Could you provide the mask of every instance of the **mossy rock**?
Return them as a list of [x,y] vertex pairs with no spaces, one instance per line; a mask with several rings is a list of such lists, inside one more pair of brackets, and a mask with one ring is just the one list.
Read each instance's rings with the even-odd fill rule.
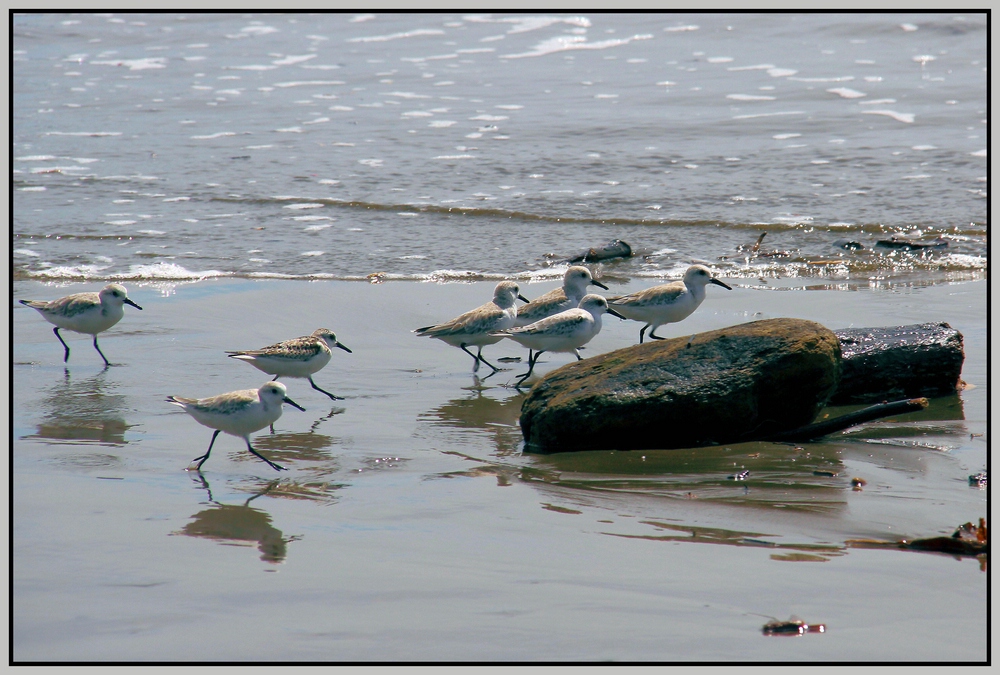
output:
[[633,346],[579,361],[551,372],[533,387],[522,405],[520,421],[527,451],[548,452],[606,449],[659,449],[693,447],[737,441],[810,424],[838,386],[841,343],[832,331],[814,322],[795,319],[770,319],[694,335]]

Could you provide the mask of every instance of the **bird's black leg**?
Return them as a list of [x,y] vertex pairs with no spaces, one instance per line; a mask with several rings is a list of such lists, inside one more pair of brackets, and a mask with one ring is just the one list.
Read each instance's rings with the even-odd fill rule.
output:
[[103,353],[100,349],[98,345],[97,339],[97,335],[95,333],[94,337],[93,344],[95,348],[101,356],[105,363],[107,368],[112,364],[108,361]]
[[464,351],[469,355],[474,358],[474,363],[473,372],[477,372],[479,368],[480,358],[474,354],[473,354],[466,348],[466,344],[464,343],[459,346]]
[[538,359],[543,352],[543,350],[535,352],[533,359],[529,358],[529,369],[524,375],[520,376],[520,379],[514,384],[515,388],[519,388],[522,383],[529,378],[533,371],[533,368]]
[[194,462],[200,460],[201,460],[195,469],[200,472],[201,467],[207,460],[210,454],[212,448],[217,437],[221,432],[221,430],[216,430],[213,434],[212,438],[209,445],[208,449],[204,455],[197,457],[190,461]]
[[264,457],[255,450],[247,439],[247,445],[248,449],[251,453],[259,458],[276,470],[286,470],[286,468],[273,462]]
[[[66,344],[61,337],[59,333],[59,328],[57,325],[53,330],[54,334],[64,347],[65,351],[64,359],[64,363],[67,362],[70,354],[70,348]],[[96,342],[96,335],[95,340]]]
[[643,327],[640,331],[640,344],[644,343],[643,342],[644,334],[646,330],[650,327],[650,323],[643,326]]
[[313,380],[311,376],[308,379],[312,387],[313,388],[325,394],[333,400],[344,400],[343,397],[336,396],[329,392],[317,386]]
[[485,364],[491,368],[493,372],[490,374],[495,374],[499,369],[491,364],[481,356],[482,345],[478,349],[478,357],[477,355],[478,360]]
[[660,340],[664,340],[668,338],[666,338],[655,335],[655,329],[657,328],[653,328],[649,333],[649,337],[652,339]]

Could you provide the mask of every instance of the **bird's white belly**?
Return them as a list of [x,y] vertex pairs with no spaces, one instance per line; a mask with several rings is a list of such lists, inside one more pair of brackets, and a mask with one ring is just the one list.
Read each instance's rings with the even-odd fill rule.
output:
[[332,357],[330,353],[321,353],[307,360],[269,357],[270,356],[256,356],[251,360],[245,357],[236,356],[237,359],[247,361],[263,372],[272,375],[306,378],[317,372],[327,365]]
[[282,409],[280,405],[271,406],[266,409],[261,404],[255,404],[249,408],[230,414],[217,413],[195,410],[188,410],[193,418],[203,425],[235,436],[242,437],[271,425],[281,417]]
[[672,303],[627,306],[623,305],[611,305],[614,309],[624,316],[629,319],[656,325],[681,321],[691,314],[700,303],[691,294],[685,294]]
[[43,314],[46,320],[60,328],[85,334],[95,335],[110,328],[123,318],[125,312],[120,309],[116,312],[110,307],[106,313],[102,313],[100,305],[93,309],[71,316],[66,316],[56,313],[47,312]]

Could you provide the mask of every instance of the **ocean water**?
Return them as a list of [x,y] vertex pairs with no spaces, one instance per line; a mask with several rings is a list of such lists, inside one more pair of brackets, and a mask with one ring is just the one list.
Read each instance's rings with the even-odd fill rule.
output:
[[[968,477],[989,470],[987,88],[987,25],[984,13],[932,14],[18,14],[12,18],[12,659],[16,661],[262,661],[982,662],[989,659],[989,561],[867,546],[941,535],[989,514],[988,490]],[[963,390],[914,412],[799,445],[760,443],[668,451],[525,454],[517,417],[526,394],[510,388],[527,355],[509,340],[485,349],[507,371],[480,380],[465,353],[410,332],[486,302],[499,278],[516,278],[531,299],[556,286],[570,256],[612,240],[628,241],[635,256],[590,265],[615,293],[637,291],[703,261],[733,288],[712,287],[697,313],[659,332],[671,338],[766,318],[795,317],[838,328],[947,321],[964,335]],[[245,451],[242,440],[220,435],[202,473],[184,471],[212,434],[166,401],[166,395],[205,396],[262,385],[267,375],[224,355],[305,334],[329,326],[353,352],[337,352],[315,383],[345,398],[332,402],[302,380],[283,380],[305,413],[287,407],[275,430],[252,435],[255,447],[291,470],[278,474]],[[16,302],[94,290],[121,280],[137,304],[99,342],[114,366],[106,369],[85,335],[63,333],[73,352],[67,364],[49,323]],[[634,346],[640,324],[608,319],[583,356]],[[827,631],[788,639],[763,636],[764,623],[796,616]],[[546,353],[535,370],[541,377],[574,357]]]
[[[13,278],[59,281],[121,280],[175,282],[224,276],[321,279],[432,279],[557,278],[571,255],[614,239],[627,241],[636,255],[596,270],[611,276],[676,277],[691,261],[708,262],[729,277],[814,277],[854,283],[922,283],[983,278],[987,267],[987,38],[985,13],[932,14],[488,15],[458,14],[31,14],[13,18]],[[894,238],[937,246],[913,250],[877,246]],[[756,256],[746,250],[766,232]]]

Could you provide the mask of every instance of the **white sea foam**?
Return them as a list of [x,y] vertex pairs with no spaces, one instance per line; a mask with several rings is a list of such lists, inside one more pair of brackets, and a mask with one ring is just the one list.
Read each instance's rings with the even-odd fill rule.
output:
[[591,27],[591,21],[585,17],[559,17],[542,15],[496,18],[489,15],[469,15],[462,18],[467,22],[474,23],[502,23],[513,24],[512,28],[507,31],[508,35],[523,33],[543,29],[562,23],[579,28],[587,28]]
[[283,208],[291,210],[299,210],[310,209],[323,208],[325,204],[319,203],[298,203],[284,206]]
[[345,84],[345,81],[333,80],[305,80],[303,81],[290,81],[275,83],[273,86],[281,88],[287,88],[305,86],[332,86]]
[[272,61],[272,64],[277,65],[291,65],[301,63],[315,58],[319,55],[314,53],[315,54],[299,55],[291,55]]
[[594,42],[588,42],[586,36],[557,36],[543,41],[527,52],[502,55],[498,58],[511,59],[542,56],[565,51],[580,50],[599,50],[624,45],[636,40],[652,39],[652,35],[645,34],[619,39],[611,39]]
[[121,60],[97,61],[90,61],[90,65],[99,65],[122,66],[128,67],[130,71],[135,71],[149,69],[158,69],[165,68],[167,63],[167,59],[162,57],[150,57],[141,59]]
[[731,119],[747,119],[764,117],[796,115],[804,114],[804,111],[788,111],[784,112],[764,113],[755,114],[737,115]]
[[907,123],[913,123],[915,119],[915,115],[911,113],[902,113],[890,110],[866,110],[861,112],[863,114],[867,114],[887,116],[900,122]]
[[865,93],[852,89],[844,87],[835,88],[827,89],[826,91],[848,99],[859,98],[867,96]]
[[776,100],[776,97],[772,96],[764,95],[732,94],[729,94],[725,96],[728,99],[740,101],[765,101]]
[[382,42],[413,37],[417,37],[433,35],[443,35],[445,31],[438,29],[418,29],[410,31],[384,35],[357,37],[348,39],[347,42],[357,43]]
[[217,133],[205,135],[197,135],[189,137],[194,140],[206,140],[230,136],[234,136],[237,134],[234,132],[217,132]]

